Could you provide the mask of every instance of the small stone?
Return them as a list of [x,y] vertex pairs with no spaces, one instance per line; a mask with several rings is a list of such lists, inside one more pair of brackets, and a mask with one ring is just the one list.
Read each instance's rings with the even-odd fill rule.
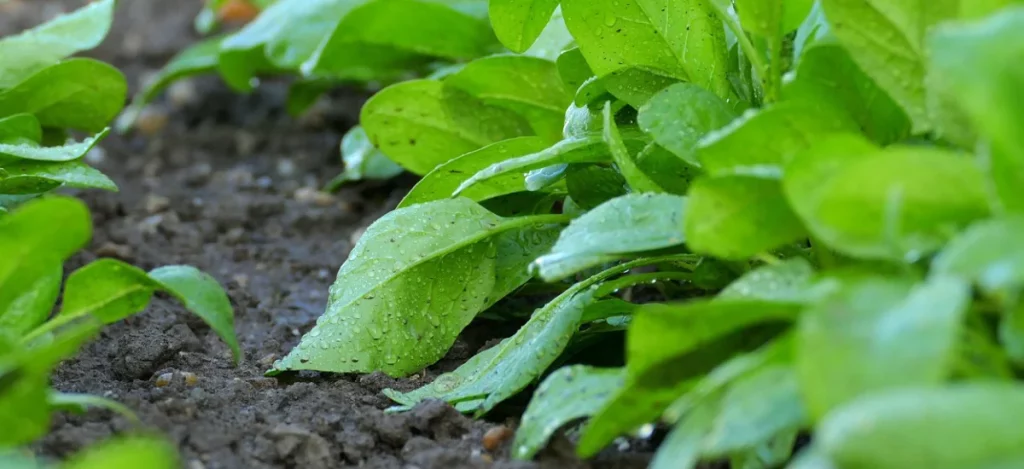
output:
[[171,372],[167,372],[162,374],[157,377],[154,383],[155,387],[165,387],[171,384],[175,375]]
[[204,463],[198,460],[191,460],[188,465],[188,469],[206,469],[206,467]]
[[482,439],[482,443],[485,450],[492,452],[496,451],[503,444],[513,436],[514,432],[509,427],[502,425],[501,425],[490,428],[484,435]]
[[324,207],[329,206],[334,203],[334,198],[329,194],[323,192],[311,187],[302,187],[295,191],[294,198],[298,201],[305,203],[310,203]]
[[101,257],[112,257],[127,261],[132,259],[132,250],[129,246],[110,242],[106,242],[96,250],[96,254]]
[[151,137],[161,132],[167,125],[169,121],[168,113],[164,110],[157,106],[147,106],[140,111],[135,123],[135,128],[144,135]]
[[277,161],[276,169],[278,174],[282,176],[290,176],[294,174],[296,168],[294,162],[290,159],[286,158],[282,158]]
[[242,132],[235,133],[235,147],[238,154],[242,156],[247,156],[252,154],[255,150],[258,142],[256,136],[248,132]]
[[200,98],[194,81],[189,79],[184,79],[173,83],[167,90],[167,98],[173,108],[180,109],[198,102]]
[[170,205],[170,199],[166,197],[154,194],[151,194],[146,196],[144,204],[145,204],[145,210],[150,214],[154,214],[165,211]]
[[273,353],[270,353],[259,359],[258,362],[261,366],[267,368],[271,367],[276,360],[277,359],[277,355]]
[[237,274],[232,277],[232,279],[239,287],[243,289],[247,287],[249,281],[249,277],[244,274]]
[[189,372],[183,372],[182,375],[184,379],[185,385],[190,387],[195,386],[198,382],[198,377],[196,374]]

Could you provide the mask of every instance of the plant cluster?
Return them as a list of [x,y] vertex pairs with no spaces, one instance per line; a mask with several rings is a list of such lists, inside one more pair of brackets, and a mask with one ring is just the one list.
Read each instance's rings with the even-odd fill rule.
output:
[[[39,467],[14,450],[46,434],[54,410],[81,410],[88,407],[104,407],[135,418],[125,406],[99,396],[64,393],[50,388],[49,375],[62,360],[72,357],[83,343],[97,336],[101,327],[143,310],[157,291],[169,293],[202,319],[230,346],[236,363],[241,354],[233,329],[233,313],[228,297],[213,278],[191,266],[165,266],[148,272],[114,259],[100,259],[72,272],[65,281],[63,263],[91,240],[92,222],[86,206],[74,198],[46,194],[61,187],[118,189],[110,179],[79,160],[108,132],[105,126],[123,108],[126,91],[125,78],[112,66],[91,59],[66,57],[97,45],[105,36],[112,20],[113,0],[102,0],[24,33],[0,40],[0,271],[0,422],[0,467]],[[173,447],[160,440],[138,437],[104,443],[61,467],[162,468],[176,467]],[[94,133],[84,141],[67,143],[69,130]]]
[[[424,54],[453,60],[481,54],[492,46],[479,29],[440,19],[487,6],[495,35],[510,52],[484,56],[382,89],[362,109],[361,126],[345,140],[423,177],[396,209],[369,227],[339,271],[325,315],[268,374],[302,370],[411,374],[439,360],[469,323],[504,299],[547,281],[559,294],[531,314],[519,331],[427,385],[410,392],[384,391],[404,410],[425,399],[440,399],[477,416],[539,382],[514,443],[514,456],[530,459],[562,425],[588,416],[577,451],[590,457],[622,434],[649,435],[657,422],[670,429],[652,467],[693,467],[701,461],[726,460],[735,468],[992,468],[1024,465],[1024,391],[1015,380],[1024,359],[1024,237],[1024,139],[1016,132],[1024,122],[1024,8],[1010,0],[910,2],[871,0],[664,0],[318,1],[279,1],[241,32],[220,40],[216,66],[229,82],[243,85],[266,64],[302,70],[307,78],[378,79],[382,71],[406,70]],[[625,330],[625,365],[615,368],[587,365],[588,350]],[[665,301],[639,304],[623,293],[653,284]],[[557,54],[536,54],[536,38],[561,30]],[[799,434],[809,434],[812,442],[794,455]]]

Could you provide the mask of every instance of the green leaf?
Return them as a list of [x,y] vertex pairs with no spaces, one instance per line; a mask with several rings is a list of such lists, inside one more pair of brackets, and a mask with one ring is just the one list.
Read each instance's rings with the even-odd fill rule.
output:
[[326,190],[333,191],[341,187],[344,183],[365,180],[385,180],[394,177],[403,172],[403,168],[392,161],[371,143],[364,129],[360,125],[350,129],[343,138],[341,144],[341,154],[345,165],[343,172],[327,184]]
[[558,6],[559,0],[539,0],[535,1],[509,0],[490,0],[488,5],[491,24],[499,40],[508,48],[514,52],[523,53],[533,44],[548,23],[554,11]]
[[967,156],[936,148],[899,146],[878,150],[861,138],[851,135],[839,135],[821,139],[787,166],[784,187],[788,200],[814,236],[840,252],[856,257],[902,261],[915,259],[940,247],[960,227],[989,213],[984,177],[974,162]]
[[940,469],[988,469],[1017,467],[1024,462],[1024,429],[1018,424],[1024,417],[1024,393],[1018,384],[970,383],[940,388],[911,388],[874,394],[858,400],[830,414],[815,431],[814,448],[834,462],[837,467],[848,468],[899,469],[914,467]]
[[150,437],[128,437],[114,440],[91,447],[76,455],[63,465],[63,469],[116,469],[139,468],[144,467],[150,469],[173,469],[179,467],[177,452],[173,445],[163,440]]
[[14,144],[21,143],[32,143],[39,144],[42,140],[42,129],[37,118],[30,114],[16,114],[4,118],[0,118],[0,143]]
[[536,41],[523,54],[529,56],[554,61],[568,48],[573,47],[575,43],[574,39],[565,24],[560,6],[558,7]]
[[523,282],[526,265],[534,256],[521,255],[518,268],[498,268],[507,258],[496,260],[502,244],[497,238],[505,232],[514,232],[514,242],[523,251],[539,254],[549,247],[554,238],[543,234],[555,229],[549,223],[561,221],[562,216],[540,216],[506,219],[495,215],[468,199],[459,198],[434,201],[396,210],[381,218],[367,229],[340,270],[330,296],[327,310],[315,326],[289,355],[275,363],[272,373],[306,369],[339,372],[367,372],[379,370],[394,376],[415,372],[441,358],[461,331],[478,313],[518,287],[504,278],[510,274]]
[[442,82],[431,80],[413,80],[388,87],[371,98],[362,109],[361,121],[371,141],[386,155],[400,165],[417,174],[425,174],[453,158],[498,141],[531,133],[528,126],[521,118],[507,110],[490,106],[464,92],[443,86]]
[[915,133],[930,130],[932,126],[927,111],[924,81],[927,54],[924,42],[926,33],[931,26],[943,20],[955,17],[959,11],[959,0],[940,0],[931,2],[872,0],[821,0],[824,10],[831,23],[833,33],[849,52],[854,62],[898,103],[908,115]]
[[114,0],[100,0],[92,3],[74,12],[59,17],[35,28],[14,36],[7,37],[0,41],[0,89],[11,88],[30,75],[65,58],[78,52],[94,48],[100,44],[109,30],[113,17]]
[[612,199],[626,194],[628,190],[625,180],[618,171],[611,167],[595,164],[574,164],[567,167],[565,173],[566,188],[573,202],[585,210],[590,210]]
[[665,194],[630,194],[611,200],[575,219],[563,230],[550,252],[538,258],[534,263],[540,277],[546,281],[552,282],[592,267],[643,252],[680,245],[685,240],[682,229],[687,200],[683,197]]
[[226,295],[217,282],[207,275],[190,266],[170,266],[159,268],[148,274],[135,267],[114,259],[99,259],[73,272],[67,279],[62,307],[56,319],[64,322],[87,314],[107,324],[115,322],[141,311],[147,306],[155,291],[164,290],[176,297],[193,313],[205,321],[231,347],[236,363],[240,357],[240,351],[233,329],[233,311]]
[[606,102],[603,111],[603,125],[602,138],[608,149],[613,161],[631,189],[637,192],[646,192],[661,193],[665,191],[638,167],[631,151],[626,147],[615,121],[611,108],[611,102]]
[[1015,298],[1019,287],[1024,285],[1024,240],[1019,236],[1024,230],[1024,218],[1015,216],[980,221],[974,224],[951,241],[946,246],[934,259],[931,266],[932,274],[938,276],[957,276],[978,285],[982,291],[1006,302]]
[[791,159],[824,134],[842,131],[856,131],[856,125],[845,115],[828,109],[795,102],[784,102],[756,111],[750,111],[723,128],[707,134],[699,143],[698,156],[704,170],[713,176],[744,175],[771,178],[781,177],[784,167]]
[[[723,25],[708,2],[678,2],[666,0],[643,0],[618,4],[610,0],[562,0],[562,6],[566,23],[595,74],[600,78],[625,69],[631,69],[693,83],[713,92],[724,99],[732,97],[731,86],[726,76],[728,54]],[[618,96],[632,86],[643,86],[635,80],[623,80],[620,86],[609,86],[609,90]]]
[[816,293],[813,282],[814,269],[805,259],[797,257],[774,264],[765,265],[750,271],[731,283],[716,296],[720,299],[754,299],[758,300],[794,303],[806,303],[816,299]]
[[968,119],[984,144],[982,151],[988,160],[987,172],[1005,209],[1014,212],[1024,212],[1024,145],[1016,131],[1024,122],[1024,113],[1021,109],[1020,87],[1024,81],[1024,68],[1018,59],[1024,51],[1022,34],[1024,22],[1024,8],[1007,9],[987,19],[976,22],[948,24],[937,28],[928,43],[932,58],[929,73],[934,92],[946,95]]
[[587,63],[585,58],[578,47],[574,47],[561,53],[556,60],[556,67],[564,85],[571,90],[577,90],[588,80],[595,76]]
[[825,38],[831,38],[831,27],[825,15],[821,4],[823,0],[814,0],[812,7],[806,18],[802,22],[797,30],[796,34],[793,41],[793,59],[794,63],[798,63],[802,58],[804,51],[810,46]]
[[686,160],[670,152],[659,145],[652,142],[643,148],[636,156],[636,162],[640,170],[647,175],[656,183],[670,193],[680,195],[685,195],[693,181],[700,175],[700,169]]
[[519,157],[508,159],[484,168],[460,184],[452,195],[458,195],[476,185],[514,172],[520,174],[527,171],[545,168],[555,165],[570,163],[597,163],[609,161],[608,149],[601,138],[593,136],[581,138],[566,139],[542,151]]
[[970,302],[970,291],[966,283],[950,277],[935,278],[914,287],[906,278],[874,276],[845,282],[835,295],[811,309],[802,319],[799,329],[797,364],[802,390],[810,413],[818,419],[858,397],[882,390],[909,386],[938,384],[949,375],[961,331],[962,321]]
[[15,337],[19,337],[43,323],[50,315],[58,298],[63,277],[63,272],[59,260],[49,263],[40,261],[22,266],[18,275],[8,280],[0,290],[0,330],[11,333]]
[[149,278],[159,283],[160,287],[171,294],[184,304],[188,310],[205,321],[214,331],[232,350],[234,360],[237,365],[241,357],[241,350],[234,332],[233,308],[227,294],[214,278],[192,266],[182,265],[158,267],[148,273]]
[[[397,208],[402,208],[421,203],[449,198],[454,191],[469,177],[490,166],[509,159],[542,151],[548,147],[546,140],[539,137],[530,136],[514,138],[491,144],[453,159],[439,166],[423,177],[403,199]],[[509,173],[484,181],[465,190],[460,195],[475,201],[479,201],[526,190],[522,173]]]
[[812,8],[813,0],[772,0],[768,1],[754,0],[736,0],[736,8],[740,14],[740,19],[745,30],[754,34],[777,41],[780,36],[796,30]]
[[[50,197],[28,202],[10,214],[0,217],[0,257],[5,260],[0,266],[0,291],[6,290],[19,272],[32,272],[33,264],[51,262],[61,262],[85,246],[92,234],[91,216],[84,204],[75,199],[62,197]],[[44,268],[39,274],[43,275],[47,273]]]
[[137,416],[130,408],[114,400],[94,395],[84,394],[66,393],[50,390],[47,399],[48,404],[55,410],[70,410],[80,412],[84,412],[91,408],[97,408],[109,410],[136,423],[140,422]]
[[341,78],[356,78],[361,70],[380,68],[408,68],[408,62],[420,55],[454,60],[475,58],[486,54],[497,43],[486,20],[468,15],[442,2],[418,0],[365,1],[345,15],[328,36],[322,40],[318,49],[302,67],[303,73],[310,76],[333,76]]
[[598,368],[582,365],[575,365],[559,369],[550,375],[540,384],[523,415],[521,423],[512,446],[515,459],[530,459],[545,446],[552,435],[563,426],[578,419],[592,415],[610,398],[614,391],[623,385],[624,374],[622,369]]
[[221,43],[225,37],[220,36],[201,41],[187,48],[176,55],[140,90],[135,94],[130,105],[118,120],[117,130],[121,132],[126,131],[133,126],[139,114],[146,104],[152,101],[164,90],[174,82],[186,77],[214,72],[217,68]]
[[702,454],[706,457],[720,457],[740,451],[753,449],[780,434],[800,429],[809,421],[802,401],[796,371],[789,365],[773,365],[758,370],[737,380],[726,390],[721,399],[720,410],[703,442]]
[[648,304],[638,309],[628,332],[627,341],[627,367],[631,375],[638,375],[700,348],[703,344],[738,330],[760,323],[779,322],[788,323],[795,319],[802,308],[799,304],[740,299],[711,301],[706,300],[675,304]]
[[43,147],[25,143],[15,144],[0,143],[0,158],[8,157],[45,162],[65,162],[80,159],[109,134],[109,129],[104,129],[103,131],[78,143],[72,143],[61,146]]
[[805,236],[804,228],[785,199],[779,181],[743,176],[727,176],[699,179],[690,187],[688,212],[685,222],[685,232],[688,245],[694,252],[710,254],[725,259],[744,259],[799,239]]
[[668,435],[659,447],[650,465],[650,469],[693,469],[699,461],[704,437],[712,430],[713,421],[718,407],[718,402],[708,402],[697,407],[670,431]]
[[6,374],[0,373],[0,378],[5,382],[0,389],[0,417],[4,422],[4,432],[0,433],[0,447],[15,447],[28,444],[45,435],[50,425],[50,410],[46,398],[49,385],[48,377],[44,374],[33,374],[22,376],[10,372]]
[[692,165],[700,166],[694,151],[698,143],[709,132],[724,127],[737,117],[735,110],[721,98],[701,87],[690,83],[679,83],[666,88],[654,96],[649,102],[639,109],[637,123],[643,131],[649,133],[657,143]]
[[43,193],[58,187],[92,188],[113,191],[118,191],[117,185],[101,172],[79,161],[54,162],[22,161],[15,163],[0,163],[0,194],[28,194]]
[[553,141],[560,140],[564,119],[565,110],[571,102],[572,96],[562,83],[554,62],[529,56],[497,55],[474,60],[457,72],[444,78],[445,85],[458,88],[481,100],[486,104],[511,110],[524,117],[530,124],[534,133]]
[[114,67],[92,59],[74,58],[45,68],[35,73],[13,87],[0,92],[0,117],[24,113],[34,114],[43,127],[68,128],[91,132],[100,132],[123,109],[127,92],[127,84],[123,75]]
[[864,134],[878,144],[889,144],[906,138],[910,131],[910,123],[905,112],[855,64],[846,50],[834,42],[819,42],[807,48],[797,68],[795,77],[783,86],[783,100],[799,102],[803,106],[818,107],[812,115],[825,115],[829,112],[847,114]]

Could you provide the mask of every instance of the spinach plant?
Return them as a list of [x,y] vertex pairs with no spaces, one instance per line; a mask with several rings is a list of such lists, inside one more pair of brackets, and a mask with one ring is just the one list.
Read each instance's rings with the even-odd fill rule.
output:
[[[419,390],[384,392],[404,409],[432,397],[479,416],[529,386],[539,384],[512,447],[515,457],[531,458],[562,425],[587,417],[577,449],[582,456],[592,456],[621,435],[649,436],[657,424],[670,429],[651,466],[660,469],[720,460],[735,468],[986,468],[1024,465],[1024,389],[1016,379],[1024,359],[1022,204],[1024,197],[1024,140],[1015,130],[1024,125],[1024,8],[1012,0],[917,2],[866,0],[564,0],[538,1],[490,0],[490,21],[507,52],[479,58],[442,74],[388,86],[365,105],[360,120],[369,144],[399,165],[424,177],[397,209],[369,228],[337,275],[326,314],[269,373],[293,370],[410,374],[439,359],[471,319],[530,284],[553,282],[558,296],[532,313],[519,331]],[[588,346],[626,330],[623,367],[589,365]],[[554,57],[525,54],[543,31],[564,27],[573,38]],[[663,301],[635,304],[625,292],[655,282]],[[798,435],[810,435],[810,445],[796,445]]]
[[[102,0],[20,34],[0,39],[0,212],[6,211],[20,203],[59,187],[95,188],[114,191],[118,187],[102,173],[82,162],[82,157],[108,134],[107,125],[124,107],[127,87],[123,75],[110,65],[87,58],[66,58],[73,54],[95,47],[106,35],[112,20],[113,0]],[[71,130],[85,132],[91,135],[80,142],[68,139]]]
[[[113,259],[101,259],[74,271],[64,282],[63,262],[90,241],[92,226],[87,208],[75,199],[45,194],[62,186],[116,190],[114,182],[79,160],[107,133],[106,125],[124,106],[126,85],[122,74],[109,65],[89,59],[65,57],[97,45],[109,30],[114,0],[102,0],[29,31],[0,40],[0,260],[0,381],[0,418],[5,424],[0,436],[0,465],[7,467],[38,467],[34,462],[25,460],[15,448],[32,442],[48,430],[52,411],[100,406],[134,417],[126,407],[102,397],[59,392],[50,387],[49,375],[61,361],[73,355],[84,342],[96,336],[101,327],[143,310],[157,291],[167,292],[182,301],[188,309],[202,318],[228,344],[237,363],[241,354],[233,331],[233,309],[225,293],[213,278],[190,266],[167,266],[147,272]],[[113,441],[88,451],[60,467],[175,467],[174,450],[163,441],[139,437]],[[71,129],[93,134],[81,142],[67,141]],[[60,309],[51,317],[60,296]]]

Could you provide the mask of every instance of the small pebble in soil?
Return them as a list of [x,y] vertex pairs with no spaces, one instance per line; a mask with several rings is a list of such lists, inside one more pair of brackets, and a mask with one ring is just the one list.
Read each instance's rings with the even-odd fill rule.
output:
[[311,187],[302,187],[295,191],[294,197],[297,201],[305,203],[312,203],[316,205],[325,207],[330,205],[334,202],[334,198],[329,194],[323,192]]
[[117,258],[122,260],[129,261],[132,259],[132,250],[130,246],[110,242],[106,242],[97,249],[96,252],[97,256],[104,257],[110,257]]
[[195,386],[198,382],[198,377],[196,374],[189,372],[182,372],[182,377],[183,375],[185,385],[190,387]]
[[148,106],[141,110],[135,122],[135,128],[144,135],[149,136],[154,136],[158,134],[167,126],[169,119],[167,112],[158,106]]
[[165,387],[171,384],[175,375],[171,372],[167,372],[162,374],[157,377],[154,383],[155,387]]
[[168,87],[167,92],[167,98],[174,109],[181,109],[187,106],[198,103],[200,98],[194,81],[189,79],[177,81]]
[[151,194],[146,196],[144,204],[146,212],[150,214],[155,214],[166,210],[170,205],[170,200],[166,197],[154,194]]
[[493,452],[500,448],[502,444],[513,436],[514,432],[509,427],[502,425],[501,425],[490,428],[484,435],[482,439],[482,443],[485,450],[489,452]]

